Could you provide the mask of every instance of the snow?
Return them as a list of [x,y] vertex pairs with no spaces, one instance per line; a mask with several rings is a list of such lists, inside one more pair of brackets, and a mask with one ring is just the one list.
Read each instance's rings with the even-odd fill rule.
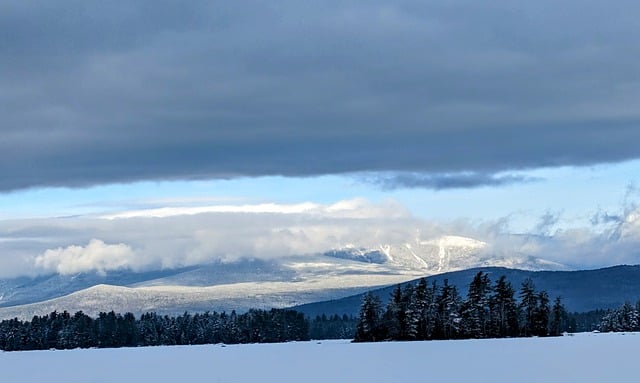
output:
[[[240,312],[253,308],[282,308],[296,305],[340,298],[361,293],[370,290],[372,286],[387,286],[418,278],[420,274],[410,274],[388,275],[384,274],[342,275],[336,274],[347,269],[332,266],[322,278],[312,274],[297,282],[244,282],[201,287],[197,286],[168,286],[164,285],[133,288],[101,284],[57,298],[35,303],[17,306],[0,308],[0,319],[20,318],[27,321],[35,315],[46,315],[55,310],[73,313],[80,311],[95,317],[100,311],[132,312],[137,315],[150,311],[154,311],[163,314],[178,315],[184,312],[227,311],[233,308]],[[370,270],[376,271],[372,266]]]
[[407,243],[405,246],[409,252],[422,268],[427,269],[429,268],[428,264],[413,251],[411,244]]
[[487,243],[471,238],[452,235],[444,235],[434,240],[424,241],[419,242],[424,245],[434,245],[442,247],[454,247],[476,249],[481,249],[487,246]]
[[371,243],[369,247],[357,247],[353,243],[334,251],[345,252],[345,257],[326,256],[331,252],[284,257],[268,261],[247,258],[236,262],[221,262],[172,270],[158,270],[139,273],[128,270],[111,271],[106,275],[90,272],[71,276],[54,274],[33,279],[28,277],[0,280],[0,319],[14,318],[30,319],[34,315],[44,315],[56,310],[74,312],[81,310],[94,317],[99,311],[133,312],[139,314],[148,311],[172,315],[184,312],[245,310],[251,307],[258,308],[283,307],[346,297],[379,287],[400,283],[437,273],[486,266],[498,266],[529,270],[552,269],[564,269],[563,266],[531,257],[515,256],[496,256],[482,251],[488,244],[471,238],[450,235],[422,241],[419,236],[411,240],[384,244]]
[[473,381],[498,383],[567,382],[609,382],[624,379],[632,380],[637,373],[637,351],[640,338],[639,333],[599,334],[590,333],[556,338],[542,338],[354,344],[344,341],[328,341],[279,344],[185,346],[91,350],[49,351],[0,353],[0,368],[3,382],[38,382],[54,380],[67,383],[82,382],[178,382],[196,378],[212,382],[364,382],[438,381],[455,382]]

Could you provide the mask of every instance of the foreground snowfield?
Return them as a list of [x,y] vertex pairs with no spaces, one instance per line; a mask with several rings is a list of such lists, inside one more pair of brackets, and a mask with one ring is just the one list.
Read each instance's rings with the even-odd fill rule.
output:
[[40,382],[47,381],[71,383],[79,382],[182,382],[193,379],[209,382],[397,382],[437,381],[458,382],[470,381],[495,383],[500,382],[611,382],[623,378],[636,379],[640,333],[617,334],[583,334],[554,338],[380,343],[372,344],[353,344],[348,341],[330,341],[277,344],[187,346],[91,350],[51,351],[0,353],[1,382]]

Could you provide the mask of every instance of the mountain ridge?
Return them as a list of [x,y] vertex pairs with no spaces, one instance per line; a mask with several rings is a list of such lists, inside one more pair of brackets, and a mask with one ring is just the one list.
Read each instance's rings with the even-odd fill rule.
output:
[[[552,299],[558,296],[562,298],[566,308],[570,311],[583,312],[598,309],[606,309],[618,307],[627,301],[635,303],[640,297],[640,265],[617,265],[597,269],[566,271],[534,271],[511,269],[500,267],[482,267],[450,272],[425,277],[429,283],[435,282],[441,287],[445,278],[449,284],[456,286],[461,296],[465,298],[469,283],[477,273],[481,271],[487,273],[493,282],[503,275],[512,283],[517,295],[523,280],[530,277],[538,289],[547,291]],[[357,315],[364,292],[353,296],[291,307],[313,317],[320,314]],[[396,285],[369,290],[386,302]],[[415,284],[419,279],[400,284]]]
[[[373,288],[394,284],[445,271],[470,268],[476,266],[506,266],[530,269],[564,268],[564,266],[536,258],[519,256],[499,257],[486,252],[487,244],[472,238],[453,236],[442,236],[434,239],[423,240],[418,237],[393,244],[382,243],[369,247],[349,245],[318,254],[280,257],[276,259],[245,258],[231,262],[220,261],[208,264],[163,270],[139,272],[127,270],[117,270],[104,273],[90,272],[67,275],[54,274],[32,278],[19,278],[0,280],[0,317],[24,315],[51,309],[94,311],[98,310],[137,311],[146,310],[164,312],[204,310],[208,308],[228,311],[232,309],[281,307],[343,297]],[[127,288],[132,290],[108,290],[105,285]],[[234,289],[245,292],[245,297],[234,295]],[[185,291],[194,291],[190,303]],[[101,291],[90,288],[98,285],[104,286]],[[264,293],[270,291],[274,293],[271,298]],[[130,297],[129,301],[120,300],[125,296]]]

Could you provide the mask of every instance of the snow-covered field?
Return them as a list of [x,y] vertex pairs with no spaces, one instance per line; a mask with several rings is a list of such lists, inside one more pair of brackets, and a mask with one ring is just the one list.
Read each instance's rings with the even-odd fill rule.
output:
[[545,338],[352,344],[347,341],[330,341],[277,344],[186,346],[119,349],[55,351],[0,353],[0,378],[2,382],[63,382],[67,383],[116,382],[180,382],[191,381],[214,382],[365,382],[517,382],[597,382],[634,381],[637,377],[638,350],[640,350],[640,334],[636,333],[617,334],[580,334],[556,338]]

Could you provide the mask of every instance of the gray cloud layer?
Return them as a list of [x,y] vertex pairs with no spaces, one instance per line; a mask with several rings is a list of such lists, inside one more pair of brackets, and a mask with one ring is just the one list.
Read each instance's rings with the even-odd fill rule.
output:
[[[63,4],[20,0],[0,4],[0,113],[0,191],[47,185],[75,186],[146,179],[200,178],[274,174],[305,175],[367,171],[491,174],[512,169],[618,161],[639,157],[640,48],[639,44],[638,2],[542,1],[522,3],[500,0],[482,4],[472,1],[327,1],[315,3],[295,1],[264,2],[156,1],[121,2],[67,1]],[[440,187],[429,180],[423,187]]]
[[392,174],[378,174],[368,177],[364,177],[364,181],[377,186],[384,190],[390,190],[402,188],[425,188],[438,190],[449,189],[477,188],[491,186],[502,186],[519,183],[523,183],[537,181],[538,179],[521,175],[509,174],[502,175],[494,174],[485,174],[473,172],[424,174],[400,172],[395,172]]

